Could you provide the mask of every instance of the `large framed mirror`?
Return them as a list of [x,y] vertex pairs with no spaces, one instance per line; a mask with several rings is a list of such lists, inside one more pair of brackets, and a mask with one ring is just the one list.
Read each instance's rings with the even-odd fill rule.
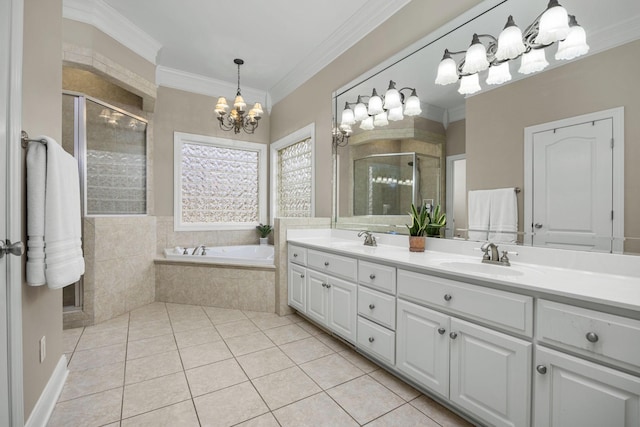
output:
[[[512,82],[490,87],[484,81],[486,74],[480,74],[482,91],[465,97],[459,94],[457,84],[442,86],[434,84],[439,63],[445,50],[462,51],[468,48],[474,33],[498,35],[510,14],[523,29],[546,9],[547,0],[487,0],[334,92],[333,103],[337,129],[346,102],[355,105],[359,96],[370,96],[375,88],[382,95],[392,80],[398,87],[414,88],[421,101],[421,114],[363,131],[357,124],[348,139],[334,143],[334,227],[406,234],[410,202],[440,204],[447,214],[447,226],[441,237],[484,240],[491,239],[491,233],[475,233],[468,205],[470,192],[512,188],[515,196],[517,225],[513,231],[513,241],[522,244],[640,255],[640,170],[635,166],[640,158],[640,98],[634,79],[640,66],[640,3],[635,0],[618,0],[608,3],[597,0],[562,0],[562,4],[586,31],[590,51],[587,55],[568,61],[554,61],[557,45],[544,48],[549,65],[543,72],[526,75],[518,74],[519,60],[509,61]],[[566,121],[586,119],[617,110],[612,137],[618,152],[611,154],[611,185],[602,181],[601,175],[589,174],[591,163],[604,162],[596,149],[577,152],[570,148],[574,141],[557,150],[565,154],[564,163],[549,163],[557,166],[551,171],[561,180],[544,184],[557,191],[541,191],[542,184],[533,175],[539,164],[532,163],[540,153],[538,138],[547,123],[553,134]],[[589,228],[597,216],[596,207],[617,220],[587,235],[599,244],[570,243],[538,238],[553,228],[556,237],[568,230]],[[400,153],[423,156],[437,166],[429,182],[416,183],[414,166],[396,156]],[[538,221],[534,215],[534,207],[556,208],[551,220]],[[397,170],[390,166],[373,167],[371,159],[397,159]],[[376,199],[377,190],[385,179],[386,201]],[[611,197],[601,197],[604,190],[611,192]],[[557,140],[547,145],[558,147]],[[557,213],[561,206],[567,214]]]

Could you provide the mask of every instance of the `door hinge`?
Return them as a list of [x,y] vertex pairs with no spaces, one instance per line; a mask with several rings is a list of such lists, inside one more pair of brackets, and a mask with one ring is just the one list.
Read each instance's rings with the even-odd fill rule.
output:
[[611,214],[611,220],[615,219],[614,218],[614,212],[612,209]]
[[610,146],[612,150],[614,147],[614,138],[611,138],[610,142]]

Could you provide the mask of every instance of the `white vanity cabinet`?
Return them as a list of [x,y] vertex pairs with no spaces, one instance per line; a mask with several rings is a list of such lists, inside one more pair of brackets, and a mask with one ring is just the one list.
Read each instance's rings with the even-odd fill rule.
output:
[[293,245],[288,245],[288,304],[301,313],[306,313],[307,290],[306,279],[306,259],[307,249]]

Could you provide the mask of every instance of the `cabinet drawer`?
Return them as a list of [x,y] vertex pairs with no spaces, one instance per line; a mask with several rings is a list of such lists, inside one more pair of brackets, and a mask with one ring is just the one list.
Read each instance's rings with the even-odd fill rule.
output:
[[640,321],[597,311],[539,299],[537,309],[537,337],[539,341],[545,342],[589,356],[595,357],[640,372]]
[[288,246],[288,258],[289,262],[291,262],[302,265],[307,265],[307,250],[308,249],[290,244]]
[[395,333],[362,317],[358,316],[357,335],[357,342],[358,348],[371,354],[377,358],[391,365],[395,365]]
[[358,275],[360,283],[375,289],[392,294],[396,294],[396,271],[395,267],[386,266],[363,261],[359,261],[358,268]]
[[398,296],[416,302],[443,309],[511,331],[531,337],[533,330],[533,301],[532,297],[512,293],[459,282],[451,280],[403,270],[398,270],[397,278],[398,284]]
[[342,256],[318,251],[309,249],[307,252],[307,265],[317,270],[353,281],[357,281],[357,261],[358,260]]
[[373,290],[367,288],[363,286],[358,286],[358,313],[363,316],[395,331],[396,310],[395,297]]

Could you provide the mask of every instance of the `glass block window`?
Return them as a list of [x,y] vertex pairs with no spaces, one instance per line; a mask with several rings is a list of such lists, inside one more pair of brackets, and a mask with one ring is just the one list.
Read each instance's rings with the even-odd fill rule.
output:
[[251,228],[265,220],[264,207],[266,174],[264,165],[266,149],[265,145],[203,136],[175,133],[175,162],[176,178],[180,181],[175,183],[176,229],[204,230],[208,229],[233,228],[238,229]]
[[311,216],[312,171],[312,147],[311,138],[307,138],[278,150],[277,181],[277,188],[278,192],[277,199],[278,204],[277,209],[278,215],[282,217],[307,217]]

